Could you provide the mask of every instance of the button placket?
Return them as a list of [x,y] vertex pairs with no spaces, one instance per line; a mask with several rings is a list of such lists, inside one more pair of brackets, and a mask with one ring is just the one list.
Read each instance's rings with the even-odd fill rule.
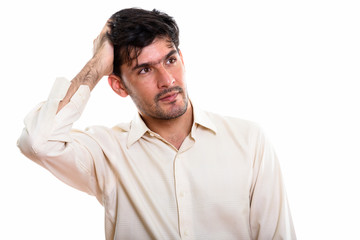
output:
[[178,153],[175,158],[174,166],[175,188],[175,189],[178,211],[179,231],[182,239],[188,239],[189,237],[189,217],[186,196],[187,198],[187,184],[186,175],[184,171],[182,162],[183,160],[181,157],[181,153]]

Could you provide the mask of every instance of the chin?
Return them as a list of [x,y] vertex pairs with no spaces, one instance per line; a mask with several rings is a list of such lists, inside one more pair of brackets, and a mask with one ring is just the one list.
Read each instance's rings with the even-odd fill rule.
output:
[[188,108],[188,100],[184,101],[179,105],[178,105],[175,103],[170,106],[169,107],[168,109],[160,108],[155,111],[154,116],[155,118],[165,120],[169,120],[178,118],[185,114]]

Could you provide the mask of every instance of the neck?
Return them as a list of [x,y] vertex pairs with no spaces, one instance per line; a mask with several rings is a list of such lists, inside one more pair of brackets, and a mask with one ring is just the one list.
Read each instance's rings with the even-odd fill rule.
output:
[[181,116],[177,118],[169,120],[165,120],[152,118],[148,116],[142,116],[143,119],[148,128],[157,133],[167,141],[173,145],[177,149],[179,149],[186,136],[190,133],[193,122],[193,112],[190,100],[186,112]]

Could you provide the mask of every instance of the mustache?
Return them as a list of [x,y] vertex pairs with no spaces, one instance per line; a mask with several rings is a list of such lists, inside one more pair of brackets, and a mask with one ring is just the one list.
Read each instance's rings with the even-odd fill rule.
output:
[[154,101],[159,101],[163,96],[170,92],[175,91],[173,92],[183,93],[183,89],[181,87],[177,86],[170,88],[164,90],[156,95],[154,99],[156,100]]

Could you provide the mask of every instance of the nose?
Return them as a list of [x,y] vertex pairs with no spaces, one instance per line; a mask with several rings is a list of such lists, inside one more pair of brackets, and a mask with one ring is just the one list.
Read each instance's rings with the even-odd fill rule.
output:
[[157,81],[158,87],[159,89],[166,88],[167,88],[174,84],[175,80],[171,73],[163,66],[162,65],[158,68],[158,72]]

